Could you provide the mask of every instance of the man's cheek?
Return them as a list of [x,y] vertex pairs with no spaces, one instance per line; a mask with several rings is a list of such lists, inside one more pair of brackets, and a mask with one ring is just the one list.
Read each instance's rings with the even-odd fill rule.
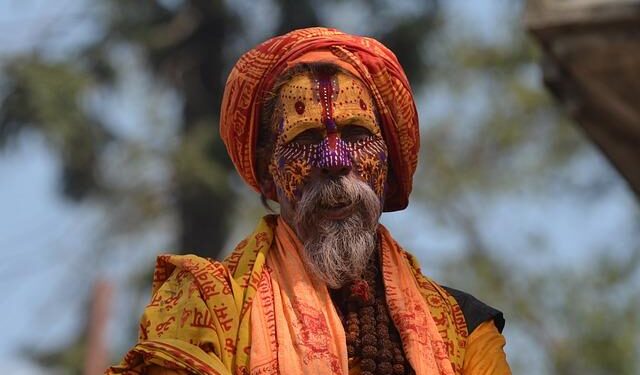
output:
[[299,200],[301,195],[303,186],[307,182],[311,172],[311,166],[309,154],[310,150],[300,149],[295,149],[283,147],[276,151],[275,156],[270,166],[270,171],[273,177],[276,188],[290,201],[295,201]]
[[387,173],[387,151],[383,140],[376,140],[368,143],[354,152],[354,159],[356,167],[356,172],[362,180],[366,182],[374,191],[381,200],[384,196]]

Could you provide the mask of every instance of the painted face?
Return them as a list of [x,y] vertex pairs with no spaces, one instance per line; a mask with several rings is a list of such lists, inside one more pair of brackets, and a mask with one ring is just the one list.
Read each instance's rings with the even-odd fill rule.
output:
[[314,170],[327,171],[351,171],[370,186],[381,200],[383,200],[387,173],[387,149],[376,119],[373,100],[368,90],[361,81],[341,72],[331,75],[306,73],[295,76],[281,87],[275,111],[278,121],[275,125],[276,144],[269,169],[280,196],[284,195],[290,202],[295,202],[300,198],[303,187],[309,180]]

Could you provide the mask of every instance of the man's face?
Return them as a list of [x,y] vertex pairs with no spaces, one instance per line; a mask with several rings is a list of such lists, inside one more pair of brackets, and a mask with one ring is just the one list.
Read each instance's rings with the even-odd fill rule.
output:
[[[308,184],[348,176],[358,178],[367,184],[382,203],[384,197],[387,172],[387,150],[375,112],[375,106],[369,91],[360,80],[341,72],[334,74],[318,74],[306,73],[295,76],[281,87],[276,103],[275,146],[269,169],[274,181],[278,197],[282,205],[290,205],[294,210]],[[327,207],[327,215],[334,215],[337,220],[344,212],[339,212],[338,207]]]
[[387,149],[376,118],[373,100],[369,92],[361,82],[344,73],[328,74],[306,73],[295,76],[281,88],[276,102],[275,147],[269,166],[281,207],[281,215],[295,230],[304,247],[301,254],[309,271],[334,289],[360,277],[375,247],[377,226],[383,202],[387,172]]

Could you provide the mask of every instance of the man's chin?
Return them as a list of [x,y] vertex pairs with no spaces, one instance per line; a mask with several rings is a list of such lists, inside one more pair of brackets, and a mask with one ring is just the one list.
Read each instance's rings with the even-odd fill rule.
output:
[[352,223],[348,221],[342,221],[338,225],[329,225],[332,229],[323,233],[319,237],[309,238],[304,242],[302,255],[308,271],[324,282],[331,288],[339,288],[347,283],[360,277],[366,266],[371,255],[375,249],[375,234],[362,229],[360,225]]

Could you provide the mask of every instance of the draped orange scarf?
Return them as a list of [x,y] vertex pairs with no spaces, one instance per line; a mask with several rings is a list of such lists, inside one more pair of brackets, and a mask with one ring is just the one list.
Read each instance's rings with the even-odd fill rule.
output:
[[[185,370],[195,374],[349,374],[344,330],[325,285],[307,275],[298,253],[303,248],[292,230],[279,218],[268,216],[260,222],[254,233],[241,242],[233,253],[223,263],[190,255],[159,257],[154,277],[153,296],[141,319],[139,341],[127,354],[121,364],[108,370],[107,374],[127,374],[140,373],[149,365]],[[399,247],[384,227],[379,227],[384,288],[391,316],[400,334],[407,359],[418,375],[461,374],[467,337],[463,314],[454,299],[435,283],[421,275],[415,259]]]
[[[301,244],[289,226],[279,217],[276,229],[275,247],[270,251],[266,261],[271,287],[259,288],[251,315],[252,329],[252,343],[262,343],[251,347],[251,373],[265,373],[264,368],[272,369],[281,374],[348,374],[345,333],[325,284],[314,279],[307,273],[299,254],[302,249]],[[382,270],[386,296],[391,316],[399,331],[407,358],[418,375],[453,374],[446,347],[404,255],[383,226],[380,230],[382,248]],[[277,340],[267,339],[275,334]]]

